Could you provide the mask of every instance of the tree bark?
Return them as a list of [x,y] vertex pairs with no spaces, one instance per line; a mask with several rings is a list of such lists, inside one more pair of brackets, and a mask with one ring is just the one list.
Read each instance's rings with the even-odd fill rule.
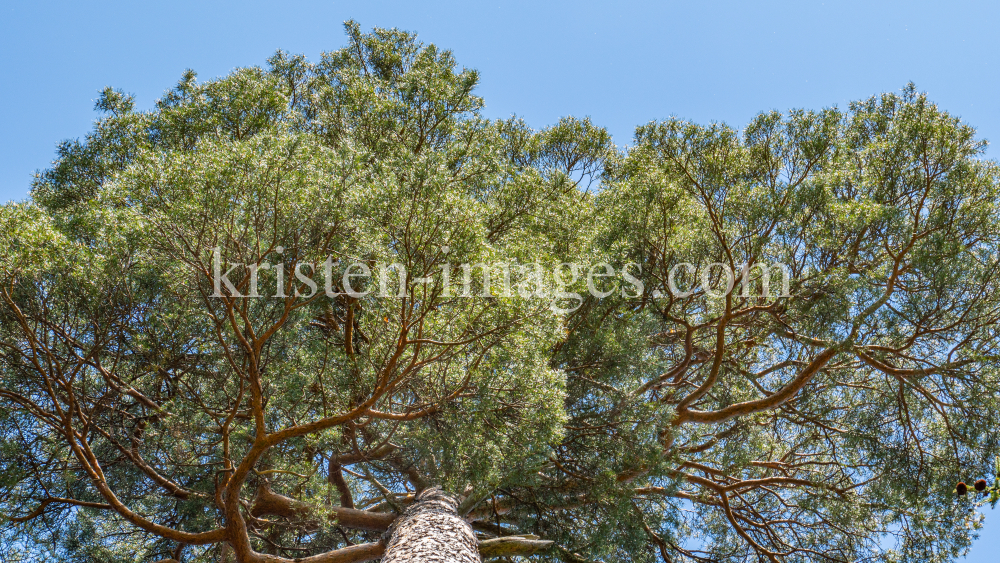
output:
[[[338,524],[347,528],[384,532],[379,542],[352,546],[295,561],[306,563],[359,563],[382,558],[382,563],[478,563],[492,558],[516,556],[526,557],[548,551],[554,544],[531,535],[507,536],[478,541],[470,524],[458,514],[459,502],[436,487],[427,489],[418,494],[411,505],[400,515],[339,507],[335,507],[330,515]],[[319,527],[319,518],[306,503],[276,493],[263,481],[259,486],[250,512],[252,516],[277,515],[302,525],[309,531]],[[292,563],[289,559],[275,558],[265,560]]]
[[389,540],[381,563],[481,563],[477,539],[470,525],[457,514],[457,501],[437,488],[432,488],[419,493],[415,503],[409,506],[389,530]]

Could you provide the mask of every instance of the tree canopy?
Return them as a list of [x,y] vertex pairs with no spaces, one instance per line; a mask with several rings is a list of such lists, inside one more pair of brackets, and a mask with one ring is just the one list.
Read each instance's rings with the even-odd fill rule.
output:
[[984,493],[954,494],[956,481],[996,477],[999,376],[1000,172],[972,127],[936,106],[912,86],[838,108],[761,113],[743,129],[671,119],[641,125],[626,148],[588,119],[567,118],[537,131],[519,119],[487,120],[475,91],[478,74],[458,66],[452,54],[395,29],[366,32],[348,21],[348,45],[313,62],[278,51],[266,64],[201,83],[191,71],[149,111],[138,111],[131,96],[106,88],[96,105],[102,116],[84,140],[62,143],[53,167],[37,175],[30,198],[0,210],[0,549],[10,561],[125,561],[352,562],[379,558],[393,527],[419,494],[443,488],[475,531],[481,556],[570,562],[795,561],[952,561],[970,545]]

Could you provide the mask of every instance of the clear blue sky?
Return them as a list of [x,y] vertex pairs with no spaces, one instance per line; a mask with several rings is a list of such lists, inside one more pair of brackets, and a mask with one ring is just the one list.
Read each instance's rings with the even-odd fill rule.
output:
[[[460,64],[480,69],[487,116],[502,118],[515,112],[537,127],[548,125],[564,115],[588,116],[609,129],[619,145],[628,144],[635,125],[674,115],[698,121],[721,120],[740,127],[761,110],[839,105],[914,82],[942,106],[977,127],[983,137],[1000,142],[1000,3],[995,0],[934,2],[904,1],[631,2],[543,1],[441,2],[197,2],[179,1],[148,3],[10,1],[0,2],[0,77],[0,201],[25,198],[32,173],[49,165],[57,141],[84,136],[94,118],[93,104],[100,88],[109,85],[135,94],[140,108],[147,108],[190,67],[204,79],[225,74],[234,67],[260,64],[278,48],[314,58],[345,43],[341,22],[352,17],[364,27],[397,27],[418,32],[423,40],[454,50]],[[974,563],[994,562],[1000,552],[1000,514],[988,514],[986,531],[967,560]],[[1000,157],[995,145],[987,154]]]

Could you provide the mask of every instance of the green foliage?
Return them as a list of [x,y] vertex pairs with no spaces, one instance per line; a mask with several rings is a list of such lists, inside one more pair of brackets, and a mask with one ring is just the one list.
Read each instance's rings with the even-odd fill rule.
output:
[[[395,29],[365,33],[349,21],[347,46],[313,62],[279,51],[263,66],[202,83],[191,70],[149,111],[138,111],[131,97],[107,88],[95,106],[103,115],[84,140],[61,144],[53,167],[38,176],[29,201],[0,208],[0,483],[0,546],[11,560],[124,561],[170,558],[182,543],[183,561],[218,561],[234,555],[225,541],[179,536],[227,529],[228,544],[289,560],[379,538],[380,532],[349,526],[337,506],[384,512],[398,510],[430,483],[455,492],[482,537],[532,533],[558,545],[542,560],[585,561],[951,561],[968,547],[976,518],[951,492],[960,475],[990,473],[997,446],[998,217],[1000,172],[971,127],[936,107],[912,87],[836,109],[762,113],[743,130],[674,119],[642,125],[628,151],[615,147],[605,129],[571,117],[537,132],[521,121],[484,119],[475,71],[458,67],[452,54]],[[462,296],[459,270],[444,284],[448,264],[630,265],[646,291],[588,298],[585,274],[564,289],[584,296],[575,310],[552,308],[553,280],[541,284],[551,298],[524,298],[473,282],[475,297]],[[404,267],[401,296],[380,294],[378,275],[346,292],[343,269],[350,263]],[[719,264],[738,274],[731,294],[715,298],[702,288],[680,297],[670,285],[696,289],[705,270],[715,288],[726,283]],[[788,295],[776,270],[766,286],[762,272],[779,263],[787,266]],[[233,284],[240,298],[217,281],[217,266]]]

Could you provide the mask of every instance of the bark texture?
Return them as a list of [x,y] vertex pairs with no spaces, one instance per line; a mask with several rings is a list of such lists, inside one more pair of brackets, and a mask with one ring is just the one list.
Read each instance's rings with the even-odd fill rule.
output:
[[408,507],[389,531],[390,537],[382,563],[481,563],[477,539],[470,525],[457,514],[457,503],[455,499],[443,493],[440,489],[432,488],[419,493],[415,503]]

